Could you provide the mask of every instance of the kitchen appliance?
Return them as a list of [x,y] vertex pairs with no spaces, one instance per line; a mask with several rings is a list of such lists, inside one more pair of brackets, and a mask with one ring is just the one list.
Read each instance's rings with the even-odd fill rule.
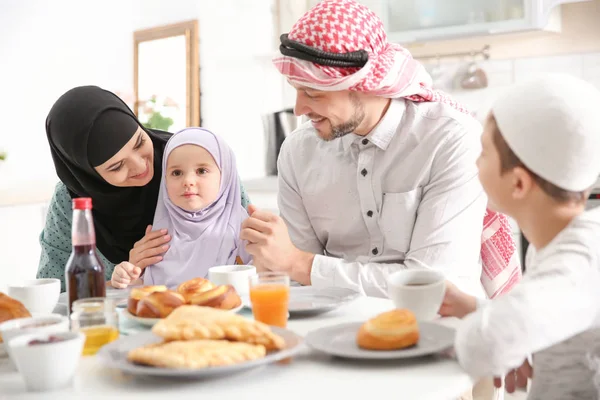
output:
[[265,131],[266,141],[266,172],[267,176],[272,176],[277,175],[277,161],[281,145],[287,136],[291,133],[300,125],[302,118],[295,116],[292,108],[291,108],[263,115],[263,126]]

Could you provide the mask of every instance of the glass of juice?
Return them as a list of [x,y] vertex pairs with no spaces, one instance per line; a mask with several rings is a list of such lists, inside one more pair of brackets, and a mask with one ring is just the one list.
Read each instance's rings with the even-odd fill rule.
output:
[[72,331],[80,331],[86,335],[83,351],[83,355],[91,355],[96,354],[99,349],[106,344],[115,340],[119,337],[118,320],[116,305],[113,299],[97,297],[98,298],[87,298],[74,301],[70,318]]
[[290,278],[287,274],[279,272],[262,272],[250,277],[250,297],[254,319],[269,325],[284,328],[287,326],[288,315],[289,293]]

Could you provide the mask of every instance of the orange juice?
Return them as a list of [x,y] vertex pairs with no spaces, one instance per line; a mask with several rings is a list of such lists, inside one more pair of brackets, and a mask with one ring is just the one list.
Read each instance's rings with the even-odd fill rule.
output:
[[272,283],[254,285],[250,289],[250,298],[252,305],[252,310],[255,320],[262,322],[268,325],[285,328],[287,324],[288,317],[289,287],[288,285]]
[[83,355],[91,355],[96,354],[101,347],[115,340],[119,337],[119,331],[115,327],[104,325],[100,326],[94,326],[82,328],[79,330],[86,335],[83,351]]

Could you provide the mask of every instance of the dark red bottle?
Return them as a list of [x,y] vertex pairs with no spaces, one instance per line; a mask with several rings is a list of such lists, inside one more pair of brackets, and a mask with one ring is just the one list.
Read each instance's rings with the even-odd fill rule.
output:
[[105,267],[97,255],[96,248],[95,232],[92,215],[92,198],[75,198],[72,203],[73,207],[72,232],[72,252],[68,260],[65,268],[66,284],[69,301],[68,308],[70,315],[72,303],[79,299],[94,297],[106,297]]

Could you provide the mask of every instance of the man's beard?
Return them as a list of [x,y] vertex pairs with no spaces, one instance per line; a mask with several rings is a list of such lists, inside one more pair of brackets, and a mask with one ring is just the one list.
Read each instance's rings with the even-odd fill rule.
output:
[[334,139],[340,138],[346,135],[354,132],[360,125],[363,121],[365,117],[364,105],[356,96],[351,93],[350,98],[351,96],[352,103],[354,107],[354,111],[352,117],[347,121],[340,124],[331,126],[331,134],[327,137],[323,137],[321,138],[327,141],[330,141]]

